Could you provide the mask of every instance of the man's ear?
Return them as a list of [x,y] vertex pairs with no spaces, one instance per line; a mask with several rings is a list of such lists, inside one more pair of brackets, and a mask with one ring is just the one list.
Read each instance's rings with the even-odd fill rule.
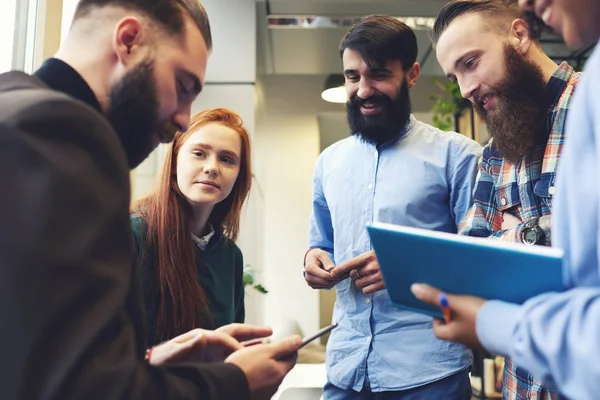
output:
[[408,87],[411,89],[415,87],[417,79],[418,79],[420,72],[420,64],[416,61],[412,66],[407,72],[405,76],[408,84]]
[[142,56],[139,51],[146,40],[144,27],[141,21],[137,17],[129,16],[118,21],[115,27],[113,38],[113,48],[116,56],[123,65],[127,65],[133,60]]
[[526,54],[533,43],[533,40],[531,39],[529,25],[525,20],[521,19],[516,19],[511,23],[510,33],[510,37],[509,39],[512,45],[522,54]]

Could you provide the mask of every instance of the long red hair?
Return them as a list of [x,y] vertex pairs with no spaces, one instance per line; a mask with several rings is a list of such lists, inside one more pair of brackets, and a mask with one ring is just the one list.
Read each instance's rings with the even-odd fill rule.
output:
[[182,146],[194,132],[204,125],[210,123],[219,123],[236,131],[241,139],[240,170],[232,191],[226,199],[215,205],[207,223],[212,225],[214,229],[235,241],[238,237],[240,220],[243,204],[249,193],[252,179],[250,137],[240,116],[233,111],[223,108],[218,108],[199,112],[193,116],[187,132],[176,134],[174,140],[169,146],[157,187],[151,194],[137,203],[133,209],[148,223],[148,240],[152,245],[158,260],[157,283],[160,290],[160,305],[157,315],[157,334],[161,340],[166,340],[195,328],[213,326],[208,301],[202,284],[198,281],[196,267],[196,253],[192,239],[189,221],[192,215],[191,206],[178,188],[176,175],[178,154]]

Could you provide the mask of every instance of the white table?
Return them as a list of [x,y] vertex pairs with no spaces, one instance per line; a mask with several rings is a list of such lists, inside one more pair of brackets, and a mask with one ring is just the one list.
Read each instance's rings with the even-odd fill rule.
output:
[[272,400],[286,400],[286,398],[298,400],[319,400],[322,395],[322,389],[327,381],[327,377],[326,373],[325,364],[297,364],[288,374],[284,379],[277,392],[272,398]]

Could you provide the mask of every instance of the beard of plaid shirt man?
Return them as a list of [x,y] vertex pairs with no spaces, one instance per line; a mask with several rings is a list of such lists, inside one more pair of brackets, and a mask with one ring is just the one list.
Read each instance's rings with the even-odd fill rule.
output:
[[[557,65],[544,53],[530,25],[521,18],[521,12],[515,1],[456,0],[446,4],[440,12],[434,26],[433,39],[438,60],[447,76],[459,85],[463,97],[471,101],[475,110],[486,122],[492,139],[484,149],[474,190],[474,202],[459,230],[459,234],[492,238],[496,240],[550,246],[552,198],[555,192],[555,174],[564,139],[565,119],[573,92],[580,76],[565,63]],[[558,399],[558,393],[544,387],[527,372],[515,365],[507,357],[503,377],[503,399]]]

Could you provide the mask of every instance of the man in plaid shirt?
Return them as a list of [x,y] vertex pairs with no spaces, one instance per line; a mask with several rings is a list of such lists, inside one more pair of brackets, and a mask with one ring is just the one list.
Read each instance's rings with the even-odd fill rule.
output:
[[[564,139],[565,120],[572,96],[580,76],[566,63],[557,65],[544,53],[530,25],[521,18],[521,13],[515,2],[499,0],[456,0],[444,5],[435,23],[433,38],[438,60],[448,77],[459,84],[463,96],[471,101],[476,111],[486,122],[492,139],[484,149],[474,190],[474,203],[459,228],[459,234],[493,238],[497,240],[542,245],[551,245],[551,213],[556,169]],[[503,398],[511,400],[532,399],[556,399],[559,395],[534,380],[530,374],[506,359],[503,381]]]

